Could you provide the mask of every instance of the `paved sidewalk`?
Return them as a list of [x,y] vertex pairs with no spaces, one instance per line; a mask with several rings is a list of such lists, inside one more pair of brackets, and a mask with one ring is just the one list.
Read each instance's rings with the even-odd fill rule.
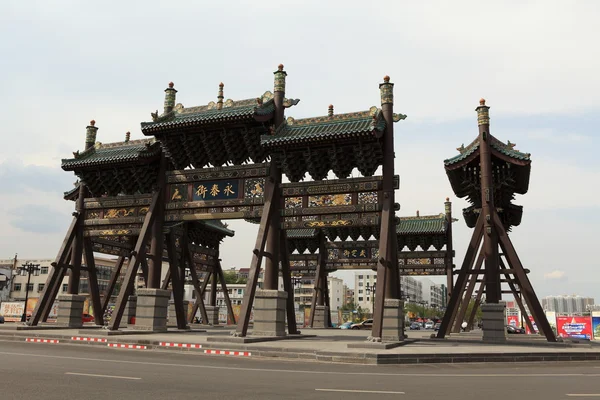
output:
[[89,326],[84,329],[44,329],[18,330],[15,324],[0,325],[0,340],[52,339],[69,344],[106,346],[110,344],[125,344],[144,347],[144,350],[179,351],[217,350],[249,353],[254,357],[275,357],[335,362],[374,364],[435,363],[475,362],[563,361],[600,360],[600,345],[589,343],[567,343],[549,344],[537,337],[525,337],[521,340],[510,338],[506,344],[498,345],[483,344],[478,333],[453,335],[447,340],[430,339],[431,331],[424,333],[407,332],[409,339],[404,345],[389,349],[376,349],[348,348],[349,344],[366,343],[367,331],[354,331],[334,329],[300,329],[307,337],[247,344],[224,342],[219,342],[218,337],[229,338],[234,327],[210,327],[194,326],[188,331],[180,331],[172,329],[165,333],[143,333],[129,329],[124,329],[121,335],[109,335],[105,329]]

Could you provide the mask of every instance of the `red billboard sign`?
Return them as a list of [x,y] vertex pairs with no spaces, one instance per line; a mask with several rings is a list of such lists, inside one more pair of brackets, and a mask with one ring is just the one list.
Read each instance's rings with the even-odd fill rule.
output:
[[566,337],[592,340],[592,321],[591,317],[573,316],[557,316],[556,318],[557,332],[558,336],[564,338]]
[[[536,334],[540,332],[539,331],[533,318],[533,316],[528,316],[529,320],[530,320],[532,325],[534,329]],[[526,332],[527,334],[531,334],[532,333],[530,330],[528,325],[526,324],[525,323],[526,327],[525,325]]]
[[510,325],[516,327],[520,327],[519,317],[516,315],[507,315],[507,325]]

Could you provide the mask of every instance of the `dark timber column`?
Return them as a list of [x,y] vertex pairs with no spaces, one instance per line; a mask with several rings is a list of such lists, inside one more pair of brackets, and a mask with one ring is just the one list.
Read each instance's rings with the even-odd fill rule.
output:
[[[274,182],[267,184],[273,184],[276,188],[273,199],[274,204],[277,205],[276,210],[271,219],[267,237],[266,250],[267,255],[266,259],[264,275],[264,289],[269,290],[277,290],[278,286],[280,239],[280,225],[281,221],[279,204],[281,203],[280,186],[282,174],[280,168],[277,167],[274,162],[271,162],[270,169],[270,175]],[[277,71],[274,72],[274,97],[275,113],[274,117],[275,129],[277,129],[284,120],[284,115],[285,79],[287,74],[283,69],[283,65],[280,64]]]
[[150,246],[150,253],[148,259],[148,276],[147,289],[158,289],[162,286],[160,281],[161,277],[162,261],[164,242],[164,237],[163,230],[164,220],[165,180],[166,160],[164,154],[161,157],[157,188],[159,192],[159,197],[156,218],[152,226]]
[[506,340],[506,335],[504,315],[504,305],[500,304],[501,296],[501,285],[499,271],[498,233],[494,218],[496,212],[494,202],[493,167],[491,157],[491,136],[489,132],[489,107],[485,105],[485,99],[480,99],[480,105],[476,109],[478,116],[480,159],[481,198],[483,222],[483,241],[482,250],[485,260],[485,276],[486,304],[482,305],[483,335],[483,340],[497,342]]
[[314,311],[314,318],[312,322],[312,328],[329,328],[329,312],[328,301],[325,297],[328,295],[327,284],[327,277],[326,266],[328,255],[326,247],[326,239],[322,230],[319,234],[319,250],[318,259],[319,267],[317,270],[318,275],[317,284],[317,294],[316,303]]
[[[263,290],[256,290],[254,309],[254,326],[253,335],[264,336],[285,336],[287,292],[278,290],[279,264],[281,248],[281,218],[282,202],[280,190],[282,175],[281,170],[276,164],[275,160],[272,160],[270,166],[270,176],[265,186],[265,193],[272,191],[270,219],[267,223],[267,233],[265,251],[266,262],[265,262]],[[274,74],[274,128],[277,129],[284,121],[284,103],[286,79],[287,73],[282,69],[284,65],[280,64]],[[245,325],[246,317],[240,319]],[[243,333],[244,329],[240,332],[238,324],[238,333]],[[251,301],[248,305],[252,305]]]
[[400,290],[397,286],[399,279],[396,275],[398,267],[397,256],[392,254],[395,247],[391,238],[395,235],[395,223],[394,206],[395,202],[394,189],[394,138],[393,89],[394,84],[390,82],[389,76],[385,76],[383,83],[379,85],[381,98],[382,114],[386,124],[383,142],[383,175],[382,190],[383,194],[379,254],[377,270],[377,286],[375,296],[374,320],[370,341],[399,341],[403,339],[403,302],[397,298]]
[[[79,295],[80,278],[83,253],[83,218],[80,218],[75,227],[74,237],[71,250],[70,271],[67,294],[59,296],[59,307],[57,319],[57,323],[63,325],[73,328],[82,326],[81,316],[83,312],[85,297]],[[92,148],[96,142],[97,131],[98,129],[95,125],[95,121],[91,120],[90,125],[86,127],[85,151]],[[79,193],[76,203],[76,214],[84,214],[84,200],[87,193],[87,189],[84,182],[80,180]]]
[[501,299],[501,292],[499,274],[498,234],[494,225],[493,214],[495,212],[494,199],[493,167],[491,157],[491,153],[489,127],[489,107],[485,105],[485,99],[480,99],[480,106],[476,109],[478,116],[479,136],[480,158],[482,202],[482,214],[484,217],[484,232],[483,249],[485,257],[486,302],[497,304]]
[[452,230],[452,204],[447,197],[444,204],[445,206],[445,215],[447,223],[447,227],[446,262],[447,286],[447,295],[446,304],[448,304],[450,300],[452,294],[453,286],[453,253]]
[[216,265],[211,268],[213,268],[213,272],[211,276],[210,287],[210,295],[208,299],[208,304],[209,305],[205,306],[208,318],[208,324],[213,325],[219,325],[219,308],[217,305],[217,279],[219,275],[218,272],[218,265]]

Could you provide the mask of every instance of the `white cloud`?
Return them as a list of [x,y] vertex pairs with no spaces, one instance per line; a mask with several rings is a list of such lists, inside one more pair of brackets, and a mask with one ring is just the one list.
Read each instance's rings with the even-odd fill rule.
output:
[[546,279],[555,280],[559,280],[565,278],[565,273],[564,271],[554,270],[554,271],[547,273],[544,274],[544,278]]

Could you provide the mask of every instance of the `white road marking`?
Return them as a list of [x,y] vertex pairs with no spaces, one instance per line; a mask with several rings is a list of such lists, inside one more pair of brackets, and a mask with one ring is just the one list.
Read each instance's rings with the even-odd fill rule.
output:
[[316,391],[333,392],[340,392],[357,393],[361,393],[382,394],[405,394],[405,392],[391,391],[378,391],[362,390],[358,390],[336,389],[318,389],[318,388],[314,390]]
[[571,397],[600,397],[600,394],[566,394],[566,396]]
[[112,378],[117,379],[136,380],[140,380],[143,378],[139,377],[134,377],[116,376],[104,375],[94,374],[78,373],[70,372],[66,372],[65,375],[69,375],[86,376],[91,377]]
[[234,367],[228,366],[220,366],[189,364],[163,363],[144,361],[133,361],[109,359],[87,358],[80,357],[60,356],[26,353],[0,352],[0,354],[9,355],[44,358],[74,360],[141,365],[149,365],[169,367],[195,368],[204,369],[227,370],[249,371],[298,374],[298,373],[309,374],[344,375],[369,376],[388,376],[411,377],[438,377],[442,378],[477,377],[525,378],[536,377],[600,377],[600,374],[572,373],[551,373],[545,374],[541,373],[533,374],[474,374],[470,373],[464,374],[443,374],[437,373],[433,374],[423,373],[389,373],[347,372],[325,371],[297,370]]

